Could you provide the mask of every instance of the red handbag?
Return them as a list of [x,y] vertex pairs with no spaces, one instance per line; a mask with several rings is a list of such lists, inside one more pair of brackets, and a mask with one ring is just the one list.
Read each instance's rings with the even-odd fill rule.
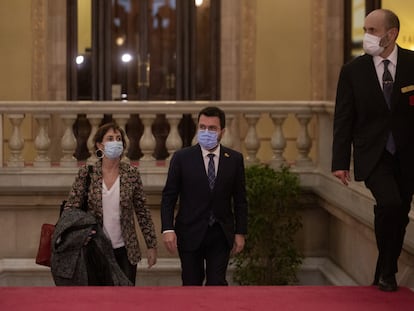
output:
[[[37,264],[50,267],[51,265],[51,248],[52,236],[55,229],[55,224],[46,224],[46,223],[42,225],[41,230],[39,245],[38,251],[35,262]],[[81,209],[87,212],[88,208],[88,192],[85,190],[85,194],[81,203]],[[91,177],[90,176],[93,170],[93,166],[88,164],[88,174],[86,178],[85,187],[86,190],[89,189],[90,181]],[[60,214],[62,214],[66,202],[65,200],[61,203],[60,210]]]
[[51,224],[43,224],[41,228],[41,230],[39,246],[36,258],[36,264],[42,265],[50,267],[51,251],[51,247],[52,235],[55,229],[55,225]]

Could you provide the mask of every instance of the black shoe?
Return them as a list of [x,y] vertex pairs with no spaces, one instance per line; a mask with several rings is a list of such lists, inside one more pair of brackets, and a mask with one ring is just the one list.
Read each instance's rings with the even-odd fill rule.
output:
[[392,292],[397,291],[398,287],[396,280],[394,275],[390,277],[380,277],[379,281],[378,282],[378,288],[383,291],[390,292]]

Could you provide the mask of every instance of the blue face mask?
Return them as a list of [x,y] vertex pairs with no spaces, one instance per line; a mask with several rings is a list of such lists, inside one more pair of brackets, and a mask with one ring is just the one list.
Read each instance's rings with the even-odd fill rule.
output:
[[123,152],[123,142],[121,141],[109,141],[104,144],[104,155],[109,159],[115,159],[121,156]]
[[214,149],[218,144],[218,136],[217,132],[213,131],[203,130],[198,130],[197,136],[198,142],[203,149],[209,150]]

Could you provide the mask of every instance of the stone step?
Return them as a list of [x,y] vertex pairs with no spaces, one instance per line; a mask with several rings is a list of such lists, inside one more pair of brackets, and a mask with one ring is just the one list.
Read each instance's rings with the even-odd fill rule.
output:
[[[0,286],[55,286],[51,275],[50,268],[35,264],[34,258],[24,258],[14,259],[8,258],[0,260]],[[344,286],[357,285],[349,276],[336,266],[333,262],[326,258],[305,258],[298,274],[299,285],[340,285]],[[146,265],[146,258],[138,265],[137,278],[137,286],[181,286],[180,271],[180,263],[178,258],[159,258],[156,265],[149,270]],[[232,274],[234,269],[230,266],[228,270],[228,274],[227,279],[230,285],[237,285],[232,282]]]

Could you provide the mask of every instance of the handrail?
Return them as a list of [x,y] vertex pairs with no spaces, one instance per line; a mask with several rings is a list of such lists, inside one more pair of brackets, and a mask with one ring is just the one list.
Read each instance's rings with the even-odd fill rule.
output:
[[332,111],[333,106],[333,102],[329,101],[0,101],[0,114],[11,113],[43,113],[48,112],[57,113],[61,112],[66,113],[123,113],[130,113],[134,114],[141,113],[198,113],[199,110],[207,106],[218,106],[229,113],[246,113],[257,112],[262,113],[276,111],[296,112],[305,109],[309,109],[313,112],[324,111]]
[[[239,142],[241,133],[233,133],[234,137],[230,137],[230,126],[227,127],[227,143],[234,144],[242,151],[246,153],[247,162],[257,162],[256,155],[260,141],[255,127],[265,114],[273,120],[275,128],[273,129],[268,126],[264,135],[270,139],[281,161],[281,152],[284,147],[285,133],[282,127],[284,122],[289,115],[293,115],[298,121],[300,125],[300,132],[297,138],[298,151],[307,162],[311,143],[307,127],[311,119],[318,114],[332,114],[333,102],[325,101],[124,101],[0,101],[0,113],[3,124],[0,135],[4,143],[0,147],[0,155],[4,157],[0,164],[8,162],[9,166],[21,166],[21,150],[26,147],[21,131],[21,124],[28,114],[38,123],[38,133],[31,133],[30,137],[36,137],[34,142],[39,166],[41,159],[46,166],[50,145],[49,131],[50,132],[51,115],[58,115],[65,127],[61,143],[63,151],[68,162],[73,147],[72,126],[79,114],[85,114],[92,125],[92,134],[105,114],[112,115],[124,127],[132,114],[139,115],[144,125],[144,132],[140,142],[140,148],[145,149],[142,160],[150,160],[154,148],[152,126],[155,116],[159,114],[165,114],[172,128],[167,146],[171,152],[181,147],[175,122],[182,114],[191,114],[195,119],[199,111],[205,106],[218,106],[225,110],[229,125],[234,120],[247,122],[248,128],[244,142]],[[11,159],[7,159],[3,148],[8,145],[11,153]],[[3,132],[8,125],[12,136],[6,138]],[[91,136],[88,143],[91,148]],[[52,135],[58,135],[54,131]]]

